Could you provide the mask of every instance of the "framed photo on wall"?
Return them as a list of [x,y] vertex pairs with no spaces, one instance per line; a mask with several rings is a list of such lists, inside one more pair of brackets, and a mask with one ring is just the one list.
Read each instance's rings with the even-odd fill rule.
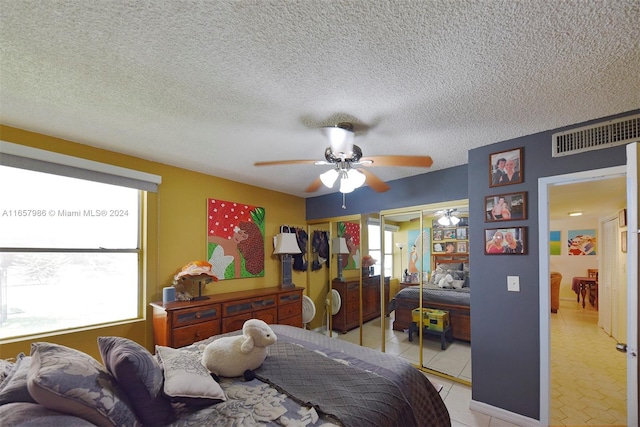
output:
[[623,228],[627,226],[627,212],[626,208],[625,208],[620,211],[619,212],[618,216],[619,224],[618,224],[620,228]]
[[521,192],[519,193],[499,194],[485,197],[485,222],[496,222],[514,220],[522,220],[527,219],[526,202],[527,196],[527,192]]
[[514,227],[512,228],[499,228],[485,229],[485,255],[496,255],[500,254],[511,255],[521,255],[527,253],[526,249],[527,245],[526,234],[526,227]]
[[489,187],[494,187],[522,183],[524,170],[523,165],[523,148],[489,154]]

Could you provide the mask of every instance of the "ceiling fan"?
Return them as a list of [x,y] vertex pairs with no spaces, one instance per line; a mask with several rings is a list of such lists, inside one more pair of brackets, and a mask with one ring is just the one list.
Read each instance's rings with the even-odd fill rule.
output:
[[349,193],[366,183],[377,192],[386,192],[390,187],[366,168],[376,166],[431,167],[433,160],[428,156],[385,155],[364,157],[361,148],[353,143],[354,137],[353,124],[345,122],[341,122],[336,125],[322,128],[331,145],[326,148],[324,154],[325,160],[288,160],[256,162],[255,166],[287,165],[296,164],[311,164],[325,166],[333,166],[333,168],[323,173],[306,188],[305,192],[316,192],[323,184],[331,189],[339,177],[339,191],[343,193]]

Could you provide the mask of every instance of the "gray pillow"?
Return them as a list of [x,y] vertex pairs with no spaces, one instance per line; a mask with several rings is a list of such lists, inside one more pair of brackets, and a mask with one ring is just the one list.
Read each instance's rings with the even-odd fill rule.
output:
[[17,356],[17,360],[12,369],[0,387],[0,405],[15,402],[27,402],[36,403],[29,393],[27,385],[27,377],[31,362],[31,357],[21,353]]
[[0,388],[1,388],[4,381],[12,370],[15,364],[16,363],[9,360],[4,359],[0,359]]
[[130,406],[126,395],[104,366],[88,355],[80,351],[53,343],[37,342],[31,344],[31,365],[28,375],[28,386],[29,392],[36,402],[50,409],[77,416],[99,426],[111,427],[116,426],[139,426],[140,424]]
[[139,420],[145,425],[157,426],[166,424],[172,421],[174,417],[171,402],[162,394],[163,382],[163,370],[151,353],[141,345],[129,339],[118,337],[98,337],[98,344],[103,363],[127,395]]

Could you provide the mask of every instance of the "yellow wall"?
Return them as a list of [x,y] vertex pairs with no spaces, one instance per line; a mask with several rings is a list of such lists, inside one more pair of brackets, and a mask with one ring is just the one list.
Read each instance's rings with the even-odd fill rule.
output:
[[[213,294],[279,285],[280,265],[277,257],[271,255],[271,239],[282,224],[306,224],[305,199],[235,182],[224,179],[92,147],[86,145],[6,126],[0,125],[0,140],[57,152],[162,176],[162,183],[157,194],[149,193],[146,204],[148,223],[144,241],[146,253],[146,263],[144,267],[145,293],[144,312],[147,320],[78,332],[40,337],[36,339],[67,345],[85,351],[100,360],[96,342],[97,336],[114,335],[128,337],[144,345],[149,349],[153,349],[151,314],[148,302],[162,300],[162,287],[170,286],[174,274],[184,265],[191,261],[206,259],[206,198],[215,198],[264,207],[266,212],[265,225],[265,277],[222,281],[205,287],[202,293]],[[14,357],[19,352],[29,353],[30,344],[34,339],[0,344],[0,358]],[[304,287],[307,282],[307,273],[293,271],[295,285]]]

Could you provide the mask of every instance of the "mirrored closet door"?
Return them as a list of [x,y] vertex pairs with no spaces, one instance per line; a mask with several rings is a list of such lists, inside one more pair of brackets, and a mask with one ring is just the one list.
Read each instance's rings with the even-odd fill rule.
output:
[[[432,373],[465,383],[471,383],[470,304],[470,291],[468,249],[468,202],[463,200],[414,208],[383,211],[380,215],[381,230],[394,228],[392,245],[385,242],[387,234],[381,231],[382,246],[392,248],[392,276],[390,282],[389,299],[384,299],[381,315],[385,325],[381,330],[381,350],[398,355]],[[383,271],[389,258],[382,257]],[[365,322],[362,329],[369,327]]]

